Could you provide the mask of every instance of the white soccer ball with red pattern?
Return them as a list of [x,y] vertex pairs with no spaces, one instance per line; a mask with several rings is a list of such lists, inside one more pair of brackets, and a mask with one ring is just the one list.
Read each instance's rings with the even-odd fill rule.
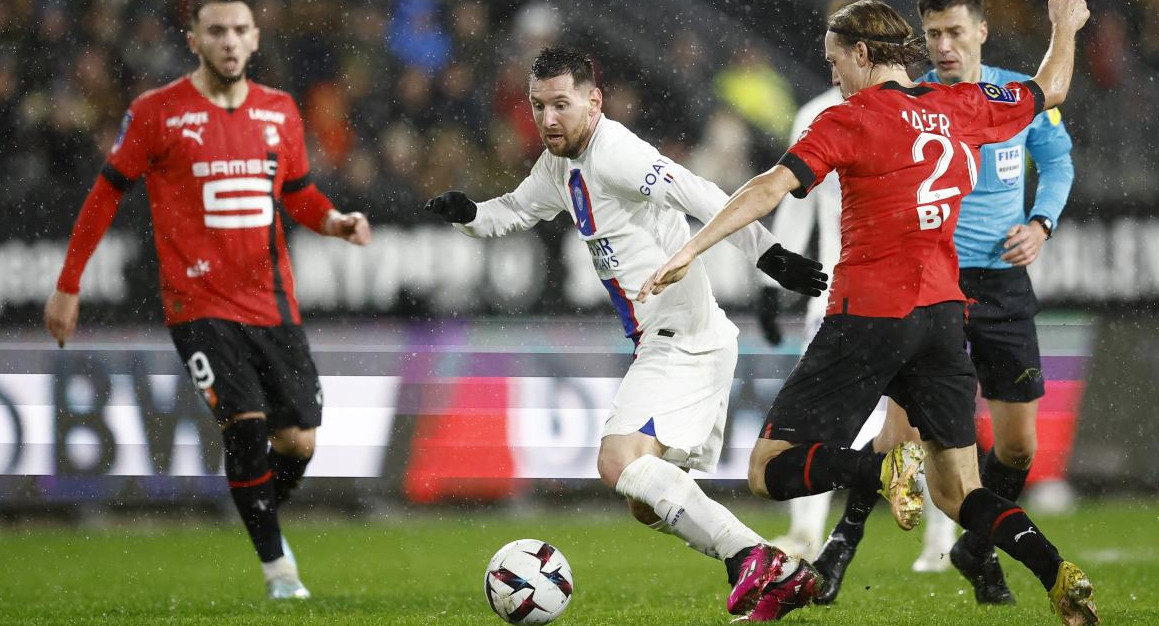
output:
[[533,539],[521,539],[510,543],[499,549],[489,562],[485,575],[484,588],[487,599],[494,612],[507,622],[514,624],[538,625],[547,623],[558,617],[567,607],[573,592],[573,578],[569,563],[560,551],[548,543]]

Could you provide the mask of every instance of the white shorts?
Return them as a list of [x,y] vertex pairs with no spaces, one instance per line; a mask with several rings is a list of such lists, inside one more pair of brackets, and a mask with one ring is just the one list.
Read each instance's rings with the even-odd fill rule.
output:
[[657,440],[668,449],[661,458],[681,467],[709,472],[714,471],[722,449],[729,399],[738,353],[735,339],[715,350],[693,353],[682,350],[675,341],[662,338],[650,338],[646,343],[642,343],[613,400],[611,413],[604,426],[603,435],[625,435],[637,432],[652,419]]

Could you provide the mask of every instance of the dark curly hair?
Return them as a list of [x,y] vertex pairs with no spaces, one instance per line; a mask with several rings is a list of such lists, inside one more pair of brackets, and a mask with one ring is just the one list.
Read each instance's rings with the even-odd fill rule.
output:
[[572,75],[575,86],[585,83],[595,84],[595,77],[594,62],[590,55],[567,48],[553,47],[548,47],[542,49],[533,62],[529,74],[529,80],[544,80],[568,74]]

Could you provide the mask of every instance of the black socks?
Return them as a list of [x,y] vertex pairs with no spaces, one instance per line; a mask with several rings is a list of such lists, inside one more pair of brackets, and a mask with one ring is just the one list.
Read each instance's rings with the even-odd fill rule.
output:
[[1062,560],[1057,550],[1019,507],[984,487],[968,494],[962,503],[959,514],[960,522],[963,527],[984,538],[1029,568],[1048,591],[1052,588],[1056,580],[1058,567]]
[[879,488],[880,466],[884,456],[870,451],[861,451],[831,444],[814,443],[796,445],[769,461],[765,469],[765,485],[774,500],[783,500],[825,492],[840,487]]
[[272,473],[267,459],[268,433],[264,419],[243,419],[235,422],[222,432],[225,454],[225,468],[231,496],[261,561],[270,562],[282,556],[281,537],[277,514],[277,504]]
[[268,464],[273,473],[275,494],[278,505],[283,504],[300,483],[310,461],[310,457],[304,458],[282,454],[271,448],[268,454]]

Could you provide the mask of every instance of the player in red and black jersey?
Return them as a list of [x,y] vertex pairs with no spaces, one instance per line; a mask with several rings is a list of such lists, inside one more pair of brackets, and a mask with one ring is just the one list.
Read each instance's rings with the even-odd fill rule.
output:
[[[922,494],[915,478],[923,453],[914,443],[903,444],[884,457],[847,448],[882,394],[897,400],[921,435],[927,455],[926,472],[933,503],[964,527],[983,535],[1034,572],[1047,590],[1052,608],[1066,624],[1097,624],[1090,579],[1075,565],[1065,560],[1019,507],[980,485],[973,422],[976,376],[965,348],[964,297],[958,285],[958,261],[952,238],[961,200],[976,184],[979,146],[1009,139],[1032,121],[1036,114],[1064,101],[1073,71],[1075,36],[1089,15],[1085,0],[1050,0],[1051,45],[1034,79],[1005,85],[962,83],[951,86],[912,83],[906,65],[925,57],[924,42],[895,10],[877,0],[861,0],[831,15],[825,40],[826,58],[839,76],[845,101],[824,111],[776,166],[745,184],[714,219],[652,276],[638,295],[641,300],[683,277],[690,263],[713,244],[772,210],[786,194],[805,195],[831,171],[837,170],[842,190],[842,252],[834,273],[826,319],[774,402],[750,459],[749,484],[755,494],[780,500],[827,491],[840,486],[880,486],[900,526],[909,530],[920,518]],[[770,595],[770,602],[809,602],[787,589]]]
[[280,531],[276,510],[302,478],[314,449],[316,427],[321,423],[321,386],[300,321],[280,209],[314,231],[364,246],[370,239],[369,223],[361,213],[340,214],[311,182],[299,110],[288,94],[247,80],[246,64],[258,47],[259,34],[249,5],[241,1],[210,0],[194,3],[187,41],[200,66],[188,76],[137,97],[124,117],[121,132],[76,221],[56,290],[45,306],[45,325],[62,347],[76,328],[81,273],[112,219],[125,190],[142,175],[147,185],[161,275],[161,293],[166,323],[188,371],[222,428],[230,492],[257,551],[271,598],[309,597]]

